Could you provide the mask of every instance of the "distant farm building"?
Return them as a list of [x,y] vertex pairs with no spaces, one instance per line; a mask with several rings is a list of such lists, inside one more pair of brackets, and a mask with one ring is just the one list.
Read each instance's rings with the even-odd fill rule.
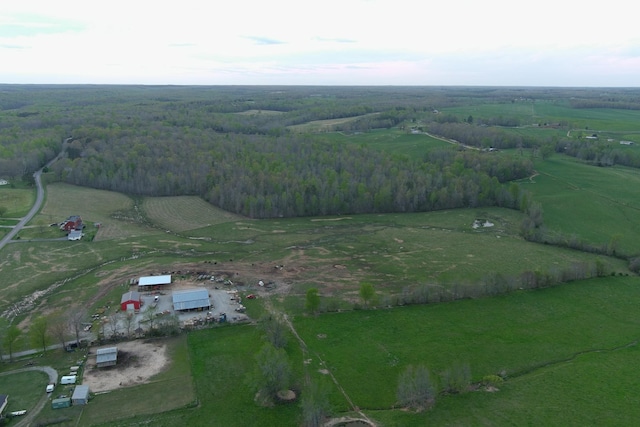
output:
[[9,183],[8,181],[4,179],[0,179],[0,185],[8,185]]
[[87,405],[89,398],[89,385],[79,385],[75,387],[75,388],[71,398],[73,405]]
[[73,230],[82,230],[84,227],[81,216],[74,215],[69,217],[64,221],[60,224],[60,229],[66,232],[69,232]]
[[71,406],[71,398],[67,397],[63,397],[65,398],[59,398],[52,400],[51,404],[52,408],[52,409],[56,409],[67,408]]
[[621,140],[620,143],[622,145],[633,145],[634,143],[633,141]]
[[104,348],[97,349],[96,366],[99,368],[105,367],[112,366],[116,365],[117,359],[117,351],[118,353],[117,347],[108,347]]
[[211,307],[211,303],[209,297],[208,289],[189,289],[191,290],[174,291],[172,296],[173,298],[173,306],[175,311],[203,310],[207,310]]
[[121,307],[122,311],[135,311],[139,310],[141,306],[141,302],[140,293],[136,291],[131,291],[122,295],[121,300]]
[[81,239],[83,235],[82,230],[71,230],[68,235],[67,237],[69,241],[74,241],[79,240]]
[[150,276],[140,277],[138,282],[139,290],[144,291],[144,290],[157,289],[159,286],[171,284],[171,275],[160,275],[158,276]]

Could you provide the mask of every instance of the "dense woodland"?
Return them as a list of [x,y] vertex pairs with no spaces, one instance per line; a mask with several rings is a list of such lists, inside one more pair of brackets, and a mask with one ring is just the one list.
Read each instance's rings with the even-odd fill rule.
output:
[[257,218],[381,212],[411,212],[492,205],[519,207],[519,195],[501,184],[530,175],[534,171],[529,157],[498,156],[485,150],[455,149],[426,152],[419,159],[385,153],[354,144],[331,142],[319,135],[290,131],[289,126],[327,119],[355,118],[333,128],[343,132],[365,132],[381,128],[419,129],[478,148],[534,148],[547,145],[593,162],[638,165],[640,161],[610,150],[555,141],[544,141],[507,132],[504,127],[520,126],[520,119],[507,117],[460,118],[450,114],[436,114],[439,109],[490,101],[509,103],[516,99],[557,99],[559,90],[569,99],[596,102],[632,102],[628,95],[609,94],[604,100],[598,91],[585,89],[389,87],[169,87],[138,86],[5,86],[0,86],[0,178],[28,177],[62,151],[63,157],[50,168],[52,178],[69,183],[137,195],[160,196],[192,194],[226,210]]

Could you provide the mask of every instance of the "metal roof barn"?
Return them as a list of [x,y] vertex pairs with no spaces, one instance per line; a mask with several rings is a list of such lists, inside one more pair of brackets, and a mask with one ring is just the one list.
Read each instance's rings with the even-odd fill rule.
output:
[[89,385],[79,385],[75,387],[75,388],[71,398],[73,405],[84,405],[88,403],[89,397]]
[[140,277],[138,285],[142,287],[145,286],[149,286],[166,285],[171,284],[171,275],[161,275],[157,276],[148,276]]
[[117,347],[109,347],[105,348],[101,348],[96,351],[96,363],[97,367],[101,367],[112,366],[116,364],[117,360]]
[[189,289],[191,290],[174,291],[172,296],[174,309],[176,311],[210,308],[211,304],[208,291],[207,289]]

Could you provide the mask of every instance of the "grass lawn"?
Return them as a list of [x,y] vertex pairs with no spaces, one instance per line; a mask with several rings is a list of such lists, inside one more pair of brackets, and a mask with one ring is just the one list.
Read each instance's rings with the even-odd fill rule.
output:
[[604,168],[588,165],[566,156],[555,155],[549,159],[536,165],[539,175],[534,178],[532,182],[524,181],[520,184],[526,189],[532,192],[536,201],[543,205],[545,226],[551,230],[560,232],[566,235],[575,235],[588,242],[607,245],[614,239],[622,253],[630,255],[640,255],[640,247],[637,242],[640,238],[640,216],[637,215],[640,205],[636,189],[640,183],[640,170],[631,168],[619,167]]
[[[317,317],[296,317],[294,325],[314,356],[310,367],[314,369],[329,368],[355,404],[373,417],[384,421],[384,425],[422,425],[426,422],[438,425],[480,425],[487,419],[491,425],[522,425],[538,419],[535,424],[576,425],[585,420],[612,417],[618,409],[629,408],[623,419],[633,420],[640,411],[624,393],[639,396],[632,386],[634,360],[638,354],[637,342],[639,321],[630,314],[635,312],[635,302],[640,296],[639,279],[634,277],[583,281],[539,291],[520,292],[500,297],[433,305],[324,315]],[[434,378],[457,363],[469,363],[475,382],[489,374],[505,373],[507,379],[499,393],[473,393],[442,398],[429,413],[413,415],[390,411],[394,404],[398,376],[406,366],[423,364],[430,369]],[[593,403],[592,395],[601,396],[603,400],[612,402],[612,407]],[[626,364],[619,370],[615,367],[619,363]]]
[[31,410],[42,397],[45,393],[45,387],[48,382],[48,377],[46,373],[38,371],[23,372],[0,375],[0,394],[4,394],[9,396],[8,404],[5,413],[21,410]]
[[[30,188],[26,188],[23,186],[13,188],[7,185],[0,186],[0,207],[7,210],[1,215],[4,221],[9,218],[20,218],[27,214],[31,208],[35,200],[35,190]],[[14,225],[10,223],[6,225]],[[2,225],[5,225],[3,221]]]
[[[256,327],[249,325],[223,327],[193,332],[188,337],[189,357],[191,361],[191,373],[195,383],[198,401],[197,406],[150,416],[137,416],[124,423],[105,423],[104,426],[127,425],[138,425],[171,426],[179,425],[202,426],[297,426],[299,408],[296,403],[269,408],[260,406],[253,401],[254,393],[247,379],[256,364],[254,357],[264,342]],[[301,354],[294,341],[290,340],[288,351],[297,378],[300,378]]]

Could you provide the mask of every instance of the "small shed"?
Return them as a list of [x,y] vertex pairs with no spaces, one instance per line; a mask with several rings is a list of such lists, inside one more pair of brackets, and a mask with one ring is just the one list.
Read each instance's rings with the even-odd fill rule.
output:
[[189,290],[174,291],[172,296],[173,300],[173,306],[175,311],[198,310],[208,310],[211,306],[208,290],[206,289],[187,289]]
[[105,367],[112,366],[116,365],[117,359],[117,347],[108,347],[104,348],[97,349],[96,366],[99,368]]
[[4,411],[8,403],[8,395],[2,394],[0,394],[0,416]]
[[89,398],[89,385],[79,385],[75,387],[75,388],[71,398],[73,405],[87,405]]
[[140,310],[141,302],[140,293],[136,291],[130,291],[122,295],[121,302],[121,310],[123,311],[136,310]]
[[146,276],[140,277],[138,282],[139,290],[146,290],[155,289],[163,285],[167,285],[171,284],[171,275],[160,275],[158,276]]
[[67,397],[63,398],[60,398],[52,400],[52,409],[54,409],[67,408],[71,406],[71,398]]

